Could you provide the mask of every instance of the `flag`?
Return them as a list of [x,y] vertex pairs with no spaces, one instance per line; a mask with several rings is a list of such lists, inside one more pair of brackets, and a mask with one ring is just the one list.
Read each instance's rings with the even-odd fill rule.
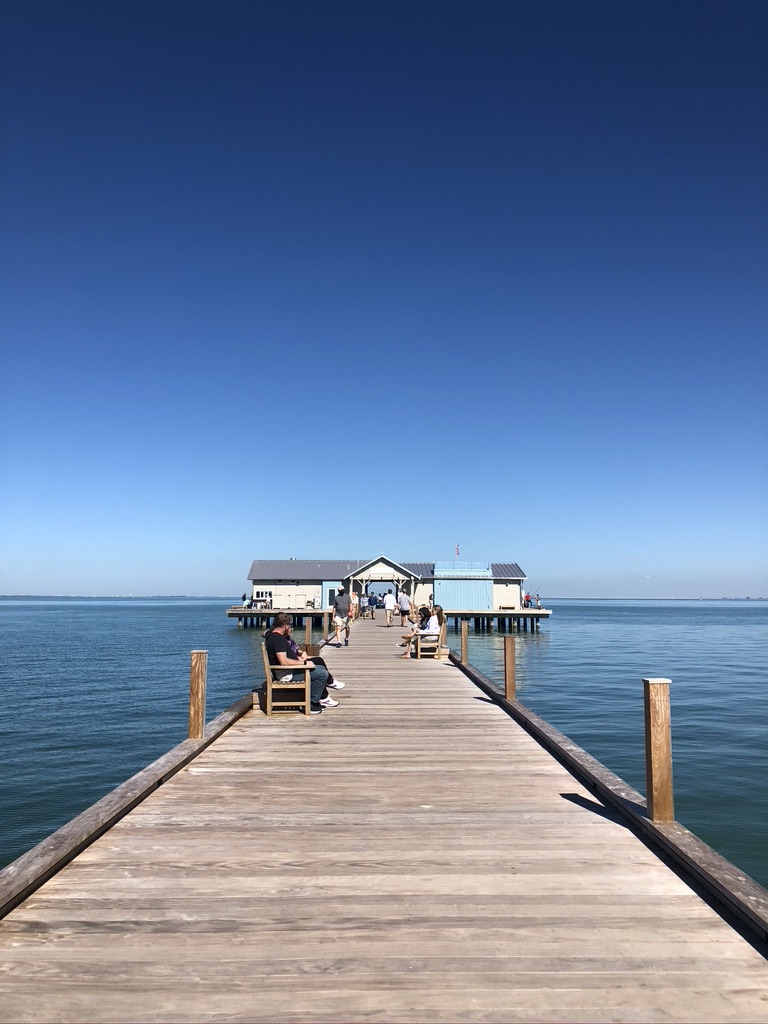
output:
[[459,545],[459,544],[458,542],[456,543],[455,552],[456,557],[458,560],[460,552]]

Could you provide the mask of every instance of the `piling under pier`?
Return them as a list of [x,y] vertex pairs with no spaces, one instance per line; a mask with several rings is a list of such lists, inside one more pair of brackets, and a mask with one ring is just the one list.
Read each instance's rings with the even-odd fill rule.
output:
[[[552,609],[519,608],[521,609],[503,608],[502,609],[462,610],[443,610],[446,617],[458,630],[461,620],[466,620],[474,623],[475,632],[492,632],[495,628],[500,632],[525,631],[535,631],[540,629],[541,621],[549,618],[552,614]],[[236,620],[238,627],[266,628],[278,610],[287,612],[293,616],[295,624],[301,628],[307,620],[319,627],[324,624],[326,628],[331,616],[330,610],[302,609],[249,609],[242,606],[233,606],[226,610],[227,617]]]

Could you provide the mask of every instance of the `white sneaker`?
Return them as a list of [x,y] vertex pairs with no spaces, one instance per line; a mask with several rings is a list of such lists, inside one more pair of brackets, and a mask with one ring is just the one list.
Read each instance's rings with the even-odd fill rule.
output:
[[327,684],[327,687],[331,689],[335,689],[339,690],[345,688],[345,683],[335,678],[334,681]]
[[319,700],[319,704],[323,707],[334,707],[339,706],[340,702],[332,699],[331,697],[327,697]]

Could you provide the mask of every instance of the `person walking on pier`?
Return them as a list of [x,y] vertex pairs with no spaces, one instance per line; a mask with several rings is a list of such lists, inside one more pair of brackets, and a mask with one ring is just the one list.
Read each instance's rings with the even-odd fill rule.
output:
[[350,624],[350,598],[345,592],[344,588],[340,587],[335,598],[333,608],[335,635],[335,645],[338,649],[342,647],[341,636],[341,629],[345,630],[344,646],[349,646]]
[[397,606],[397,602],[391,589],[389,589],[384,597],[384,605],[387,627],[391,627],[393,624],[393,615]]
[[311,714],[319,714],[324,708],[337,707],[340,703],[329,696],[327,688],[342,689],[345,684],[333,679],[324,665],[320,665],[313,659],[309,659],[306,653],[300,651],[290,637],[293,626],[291,616],[280,611],[275,617],[272,629],[265,634],[265,643],[270,665],[278,664],[285,667],[286,671],[276,675],[276,680],[291,675],[290,668],[310,666],[310,686]]
[[403,590],[401,590],[398,597],[398,602],[401,619],[401,627],[405,627],[409,615],[411,611],[411,600],[408,594]]
[[377,604],[377,599],[375,594],[371,593],[368,598],[368,610],[369,610],[371,619],[374,620],[375,618],[375,611]]

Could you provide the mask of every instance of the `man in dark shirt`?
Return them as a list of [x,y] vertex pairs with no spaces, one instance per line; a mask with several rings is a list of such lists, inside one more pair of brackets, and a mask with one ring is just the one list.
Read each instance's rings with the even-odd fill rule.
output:
[[310,666],[311,714],[320,714],[324,707],[336,707],[338,702],[327,696],[323,699],[323,693],[329,678],[327,669],[316,665],[303,653],[297,651],[296,645],[289,640],[292,629],[292,619],[287,613],[279,612],[275,617],[274,624],[265,641],[270,665],[278,664],[285,667],[285,671],[274,674],[277,680],[291,674],[291,667],[302,668],[306,665]]
[[333,608],[333,617],[335,632],[335,645],[338,649],[342,646],[340,633],[341,629],[345,629],[345,635],[344,646],[349,646],[350,622],[350,599],[348,594],[346,594],[344,588],[340,587],[335,598]]

